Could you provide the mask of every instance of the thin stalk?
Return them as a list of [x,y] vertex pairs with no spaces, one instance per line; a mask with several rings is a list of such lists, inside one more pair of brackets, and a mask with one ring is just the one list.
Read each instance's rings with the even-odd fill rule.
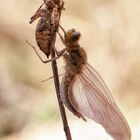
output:
[[[60,98],[60,90],[59,86],[60,88],[58,73],[57,64],[55,60],[52,62],[52,67],[54,79],[55,86],[57,97],[57,98],[59,105],[60,112],[63,124],[64,131],[66,136],[67,140],[72,140],[70,130],[68,124],[67,117],[66,116],[65,109],[62,102]],[[54,50],[52,50],[52,54],[51,55],[53,59],[54,57]]]
[[[58,102],[61,116],[63,124],[63,127],[65,134],[67,140],[72,140],[70,129],[68,125],[68,123],[66,115],[65,109],[60,97],[60,85],[58,71],[56,60],[52,61],[52,69],[53,73],[54,81],[56,92]],[[51,49],[52,47],[51,53],[51,57],[52,59],[55,58],[55,53],[54,48],[53,50],[55,44],[56,38],[56,34],[55,34],[52,40]],[[60,3],[60,0],[52,0],[56,3]],[[60,12],[60,16],[59,19],[60,21],[61,14]]]
[[[55,88],[58,102],[61,116],[63,124],[63,127],[65,134],[67,140],[72,140],[71,133],[69,128],[67,119],[65,109],[60,97],[60,85],[58,71],[57,64],[56,60],[53,60],[52,63],[52,68],[54,80]],[[52,59],[55,58],[55,51],[52,49],[55,47],[53,47],[55,43],[56,37],[56,35],[54,35],[54,37],[51,46],[52,44],[51,49],[52,47],[51,53],[51,57]]]

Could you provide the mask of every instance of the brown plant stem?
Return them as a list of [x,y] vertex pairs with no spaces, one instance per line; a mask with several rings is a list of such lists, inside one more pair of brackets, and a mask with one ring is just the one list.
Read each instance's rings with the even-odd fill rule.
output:
[[[67,120],[65,109],[60,97],[60,87],[59,76],[58,71],[57,64],[56,60],[53,60],[52,63],[52,68],[54,80],[55,88],[58,102],[60,111],[60,114],[62,119],[63,127],[65,134],[67,140],[72,140],[70,129],[68,125],[68,121]],[[52,59],[55,58],[55,49],[54,51],[55,46],[53,45],[55,45],[56,37],[56,33],[51,33],[53,34],[52,36],[51,45],[50,43],[51,51],[51,57]],[[60,1],[61,0],[53,0],[54,2],[55,3],[59,5]],[[59,19],[60,21],[61,13],[60,11]],[[57,29],[59,27],[59,23],[58,25]]]
[[[67,140],[72,140],[71,133],[69,128],[67,119],[64,106],[61,100],[60,95],[60,85],[59,81],[58,70],[56,60],[53,60],[52,63],[52,68],[54,80],[55,87],[56,91],[57,97],[58,102],[61,116],[63,124],[63,126],[66,137]],[[56,35],[54,35],[53,40],[51,46],[52,44],[51,49],[52,47],[51,54],[51,58],[55,58],[55,52],[53,48],[54,48],[53,46],[55,45]]]

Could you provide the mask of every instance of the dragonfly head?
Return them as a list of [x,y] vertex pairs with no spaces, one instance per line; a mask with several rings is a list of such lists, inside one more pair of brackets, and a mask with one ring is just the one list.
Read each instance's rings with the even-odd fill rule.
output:
[[74,29],[71,29],[67,31],[65,37],[65,43],[70,45],[74,45],[77,44],[79,40],[81,35],[80,32],[79,32]]

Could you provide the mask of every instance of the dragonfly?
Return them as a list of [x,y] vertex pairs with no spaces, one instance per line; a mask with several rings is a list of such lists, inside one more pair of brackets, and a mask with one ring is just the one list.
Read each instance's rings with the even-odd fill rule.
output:
[[87,56],[85,50],[79,44],[79,40],[81,35],[80,32],[79,32],[74,29],[71,29],[66,32],[63,29],[64,33],[64,38],[59,34],[61,39],[65,46],[66,53],[64,54],[63,55],[65,62],[65,73],[62,79],[60,90],[60,96],[62,101],[69,110],[75,115],[79,118],[84,118],[82,119],[86,120],[85,117],[87,117],[93,120],[97,123],[102,125],[102,126],[109,135],[115,140],[130,140],[131,138],[131,132],[130,128],[126,119],[118,107],[111,94],[107,86],[104,81],[100,75],[87,61]]
[[53,61],[63,56],[65,61],[65,71],[60,87],[60,97],[64,105],[75,115],[79,118],[81,118],[85,121],[86,121],[86,117],[91,119],[102,126],[109,135],[115,140],[131,140],[131,131],[128,123],[126,119],[123,114],[118,107],[113,97],[104,81],[98,72],[88,63],[87,59],[87,55],[84,49],[79,44],[80,36],[81,36],[80,32],[76,31],[75,29],[71,29],[65,32],[65,31],[60,25],[60,27],[64,33],[64,37],[58,32],[60,38],[65,46],[64,50],[59,51],[62,53],[58,57],[44,61],[41,58],[35,49],[32,45],[28,43],[35,51],[38,56],[43,63],[48,63]]

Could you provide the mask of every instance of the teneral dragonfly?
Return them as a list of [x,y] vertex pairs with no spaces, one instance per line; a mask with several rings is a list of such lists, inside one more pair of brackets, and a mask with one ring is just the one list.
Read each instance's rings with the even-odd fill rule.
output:
[[74,29],[70,29],[65,33],[65,37],[63,41],[66,47],[66,51],[67,51],[64,56],[65,62],[66,63],[65,68],[65,73],[62,79],[61,88],[61,99],[62,101],[71,112],[80,118],[86,119],[83,117],[87,117],[92,119],[96,122],[102,125],[108,134],[115,140],[130,140],[131,138],[131,132],[128,124],[127,121],[115,102],[108,88],[98,72],[87,62],[87,56],[85,50],[78,44],[80,36],[80,33],[78,32]]

